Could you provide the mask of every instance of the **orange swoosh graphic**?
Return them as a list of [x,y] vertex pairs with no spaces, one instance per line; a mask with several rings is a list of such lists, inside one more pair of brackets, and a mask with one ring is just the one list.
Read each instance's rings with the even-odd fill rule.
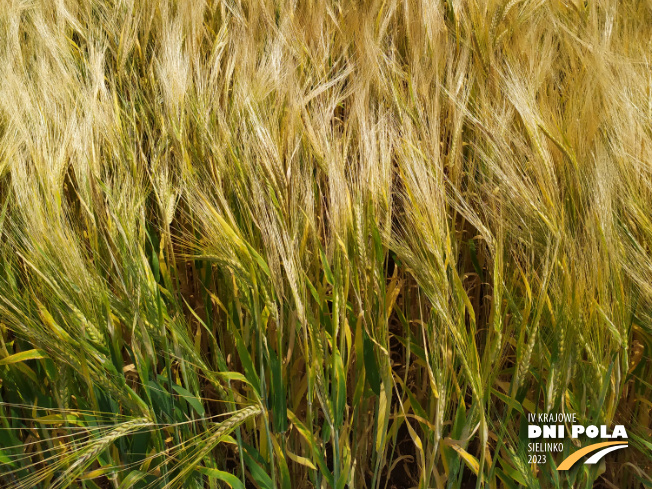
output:
[[558,471],[562,471],[570,469],[579,459],[588,454],[595,451],[605,447],[616,445],[626,445],[629,443],[620,441],[618,442],[604,442],[590,445],[579,450],[575,452],[566,458],[558,467]]

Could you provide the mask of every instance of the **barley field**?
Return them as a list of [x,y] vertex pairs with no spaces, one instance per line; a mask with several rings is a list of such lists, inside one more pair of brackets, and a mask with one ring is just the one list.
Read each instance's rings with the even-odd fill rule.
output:
[[[652,479],[652,1],[643,0],[1,0],[0,5],[0,487],[14,489],[208,489],[651,488]],[[562,439],[563,451],[546,453],[546,463],[532,461],[528,451],[528,414],[570,413],[583,425],[624,426],[629,444],[593,465],[578,463],[569,471],[556,470],[561,461],[591,439]]]

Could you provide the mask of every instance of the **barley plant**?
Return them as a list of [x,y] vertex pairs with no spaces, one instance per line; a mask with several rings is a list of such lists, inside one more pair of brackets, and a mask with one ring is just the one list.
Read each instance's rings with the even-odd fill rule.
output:
[[[643,0],[1,0],[0,5],[0,487],[15,489],[76,488],[345,489],[573,487],[635,488],[652,487],[652,2]],[[626,426],[629,445],[594,464],[558,472],[557,465],[581,444],[565,438],[563,453],[548,453],[548,463],[531,463],[527,456],[527,413],[574,413],[579,423]]]

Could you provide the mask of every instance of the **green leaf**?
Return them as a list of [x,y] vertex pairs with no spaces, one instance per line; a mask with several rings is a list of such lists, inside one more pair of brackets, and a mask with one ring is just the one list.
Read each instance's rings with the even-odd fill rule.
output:
[[235,327],[231,329],[234,336],[237,351],[245,373],[245,375],[256,392],[259,397],[261,390],[260,387],[260,381],[253,364],[251,357],[241,336]]
[[200,472],[208,477],[220,480],[226,483],[233,489],[245,489],[245,487],[241,480],[235,476],[227,472],[212,468],[198,467],[199,472]]
[[330,285],[334,285],[334,277],[329,264],[326,256],[323,250],[320,245],[320,255],[322,263],[325,276],[327,281]]
[[495,470],[498,477],[505,485],[506,489],[517,489],[518,485],[513,481],[513,479],[506,475],[501,469],[497,468]]
[[474,239],[469,239],[468,242],[472,264],[477,274],[481,281],[484,281],[483,273],[478,261],[476,245]]
[[380,375],[374,351],[374,344],[365,331],[363,331],[364,345],[364,362],[366,373],[366,377],[372,390],[376,395],[380,395]]
[[324,476],[332,487],[334,484],[333,476],[328,468],[323,455],[323,451],[320,446],[316,441],[314,436],[310,430],[301,422],[291,410],[288,410],[288,416],[290,421],[295,427],[301,436],[310,444],[313,460],[317,465]]
[[123,480],[118,489],[129,489],[134,487],[135,483],[141,480],[147,476],[145,472],[134,470],[129,473]]
[[256,251],[249,243],[245,243],[247,248],[247,249],[256,262],[267,276],[271,276],[270,269],[265,261]]
[[451,431],[451,438],[456,439],[460,439],[466,420],[466,408],[465,404],[463,400],[458,403],[458,407],[457,409],[453,427]]
[[172,385],[173,390],[177,392],[184,400],[188,402],[197,413],[198,415],[203,417],[205,413],[205,410],[199,398],[192,395],[189,391],[182,387],[176,384]]
[[10,458],[6,456],[2,450],[0,450],[0,464],[12,466],[13,467],[14,466]]
[[506,404],[517,411],[522,415],[525,416],[525,412],[521,404],[520,404],[512,398],[500,392],[496,389],[492,387],[491,393],[497,397]]
[[346,376],[342,359],[339,352],[336,348],[334,352],[335,380],[335,394],[334,405],[335,411],[334,415],[335,421],[334,419],[335,428],[338,429],[342,426],[346,401]]
[[322,302],[319,294],[309,279],[307,275],[303,274],[305,275],[305,279],[309,289],[316,303],[320,304]]
[[33,349],[14,354],[4,358],[5,359],[0,360],[0,366],[5,365],[21,362],[29,360],[48,358],[46,352],[43,350],[37,349]]
[[4,221],[6,215],[6,211],[9,203],[10,198],[7,198],[0,213],[0,233],[2,232]]
[[216,372],[217,376],[226,381],[239,381],[244,383],[248,385],[252,385],[249,381],[245,376],[238,372],[227,371],[225,372]]
[[[522,475],[505,460],[502,458],[500,458],[499,461],[504,472],[504,474],[519,484],[523,486],[527,486],[526,482]],[[499,468],[495,470],[500,470]],[[507,479],[507,477],[504,478]]]
[[271,398],[273,413],[273,424],[275,432],[285,432],[287,429],[287,413],[286,392],[282,377],[281,362],[274,350],[270,347],[271,386],[271,390],[270,394]]
[[274,486],[270,477],[260,466],[252,457],[249,453],[249,450],[245,450],[243,454],[246,463],[253,478],[262,489],[274,489]]

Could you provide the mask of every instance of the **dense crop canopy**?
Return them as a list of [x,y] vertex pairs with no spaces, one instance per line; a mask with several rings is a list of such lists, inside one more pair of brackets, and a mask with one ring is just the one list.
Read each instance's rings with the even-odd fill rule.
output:
[[[0,488],[347,488],[576,487],[649,487],[651,480],[652,310],[652,4],[642,0],[395,0],[360,2],[332,0],[2,0],[0,10]],[[563,439],[563,453],[548,453],[547,463],[529,463],[526,415],[533,413],[573,413],[578,425],[625,426],[630,444],[595,463],[560,472],[555,465],[579,447],[579,440]]]

